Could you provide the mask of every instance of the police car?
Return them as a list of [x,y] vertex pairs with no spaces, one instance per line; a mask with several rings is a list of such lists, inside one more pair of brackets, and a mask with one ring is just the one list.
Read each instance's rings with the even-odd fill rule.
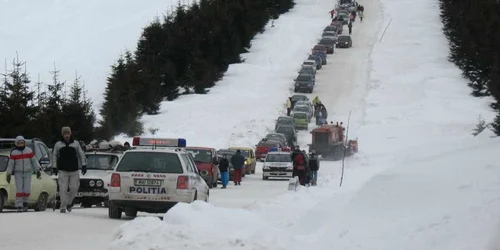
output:
[[111,175],[109,190],[109,218],[120,219],[123,211],[128,217],[135,217],[138,211],[152,213],[164,213],[179,202],[191,203],[196,200],[209,201],[209,188],[197,170],[194,160],[191,155],[185,151],[186,140],[181,138],[171,139],[163,139],[134,137],[132,148],[123,154]]
[[292,158],[290,152],[286,152],[280,151],[276,148],[273,148],[267,155],[264,162],[263,166],[263,170],[262,179],[267,181],[270,177],[285,178],[292,178],[293,170],[293,165]]
[[103,148],[87,150],[85,154],[87,159],[87,174],[80,176],[80,184],[78,192],[73,203],[81,203],[81,207],[89,208],[95,205],[99,206],[103,204],[107,207],[108,205],[108,188],[111,175],[115,167],[123,153],[124,150]]

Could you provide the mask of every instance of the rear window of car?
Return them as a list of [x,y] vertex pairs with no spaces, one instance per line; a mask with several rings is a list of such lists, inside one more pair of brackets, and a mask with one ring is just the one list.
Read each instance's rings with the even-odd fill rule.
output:
[[319,43],[322,44],[329,44],[335,42],[331,39],[321,39]]
[[291,155],[287,154],[268,154],[265,160],[267,162],[292,162]]
[[296,113],[292,116],[294,116],[294,118],[301,119],[307,119],[307,115],[304,113]]
[[119,159],[119,157],[115,155],[97,154],[86,154],[87,162],[87,169],[92,170],[113,170]]
[[311,77],[304,75],[299,75],[297,78],[298,81],[307,81],[311,80]]
[[258,146],[265,147],[273,147],[277,146],[278,143],[275,141],[262,141],[258,143]]
[[212,151],[210,150],[206,150],[190,149],[186,149],[186,151],[192,155],[194,159],[195,162],[207,163],[211,163],[212,161],[213,156],[212,155]]
[[6,171],[9,159],[7,156],[0,156],[0,172],[4,172]]
[[142,172],[163,173],[167,173],[178,174],[183,173],[182,165],[177,154],[168,152],[134,152],[130,151],[125,153],[122,159],[116,168],[116,171],[123,172]]
[[284,126],[280,127],[277,130],[277,132],[282,133],[292,133],[294,132],[292,127]]

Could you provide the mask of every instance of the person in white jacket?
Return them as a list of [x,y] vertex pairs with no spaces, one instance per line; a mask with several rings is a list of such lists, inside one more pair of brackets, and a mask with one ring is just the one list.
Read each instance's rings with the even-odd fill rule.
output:
[[17,208],[17,212],[24,212],[28,211],[28,201],[31,191],[31,186],[32,172],[36,173],[37,178],[41,178],[40,165],[31,149],[24,144],[26,144],[24,136],[17,136],[15,140],[15,148],[11,151],[8,164],[6,180],[10,185],[12,173],[14,174],[16,187],[15,206]]

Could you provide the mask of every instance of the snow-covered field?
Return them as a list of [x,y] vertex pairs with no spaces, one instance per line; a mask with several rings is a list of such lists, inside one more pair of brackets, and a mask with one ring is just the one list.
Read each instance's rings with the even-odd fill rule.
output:
[[[211,191],[211,203],[180,204],[164,215],[163,221],[151,216],[143,216],[131,221],[108,219],[106,209],[77,209],[69,214],[52,213],[0,214],[0,249],[17,250],[35,248],[42,250],[75,249],[149,250],[154,249],[243,249],[279,250],[308,249],[325,250],[340,249],[395,250],[500,249],[497,237],[500,232],[500,138],[491,138],[488,130],[476,137],[470,136],[479,114],[489,120],[493,115],[488,108],[488,101],[470,97],[468,89],[458,70],[446,60],[448,52],[438,15],[437,0],[359,0],[365,7],[365,19],[363,23],[356,22],[353,29],[353,48],[337,50],[323,69],[318,72],[315,92],[325,104],[333,121],[346,121],[348,113],[352,110],[350,136],[359,138],[360,153],[346,160],[346,171],[343,186],[339,187],[341,164],[337,162],[321,162],[319,186],[286,192],[287,181],[263,181],[259,179],[260,164],[256,175],[246,177],[241,186]],[[297,6],[256,39],[245,63],[231,66],[225,79],[207,95],[185,96],[171,103],[164,103],[161,115],[144,118],[146,125],[159,127],[161,136],[179,136],[187,138],[189,144],[224,147],[230,144],[253,146],[273,125],[274,119],[282,112],[284,99],[289,95],[295,73],[328,21],[328,12],[334,4],[328,0],[297,0]],[[300,133],[301,147],[310,142],[309,133]],[[391,22],[381,42],[382,31]]]

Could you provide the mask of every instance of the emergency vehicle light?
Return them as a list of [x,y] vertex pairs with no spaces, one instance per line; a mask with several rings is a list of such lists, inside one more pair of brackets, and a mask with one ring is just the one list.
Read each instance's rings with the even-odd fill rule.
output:
[[167,147],[186,147],[187,143],[186,144],[186,139],[182,138],[147,138],[137,137],[137,136],[133,138],[133,146],[146,146]]

